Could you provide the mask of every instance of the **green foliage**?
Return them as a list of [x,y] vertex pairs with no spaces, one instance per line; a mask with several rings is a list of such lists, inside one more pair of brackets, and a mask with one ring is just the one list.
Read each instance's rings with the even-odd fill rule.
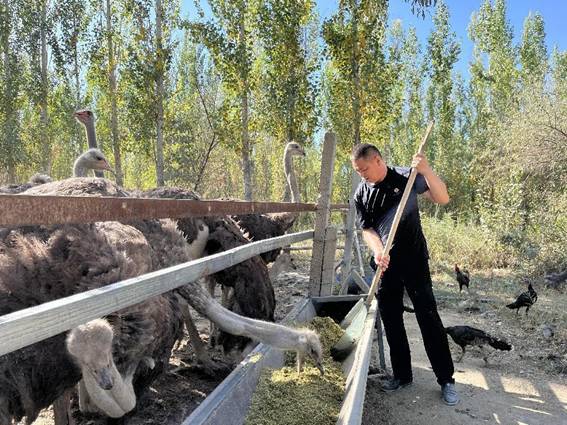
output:
[[[349,157],[353,144],[362,141],[376,144],[391,164],[408,165],[429,118],[437,122],[426,152],[434,168],[447,183],[451,202],[443,208],[425,202],[422,209],[433,257],[484,267],[514,265],[530,273],[565,269],[567,145],[567,53],[558,49],[546,50],[544,20],[537,12],[526,17],[520,42],[515,45],[505,0],[484,0],[473,14],[468,29],[474,48],[468,81],[453,71],[460,52],[445,2],[432,0],[406,0],[407,6],[420,16],[432,5],[433,28],[426,40],[418,40],[415,28],[404,28],[399,20],[387,25],[387,0],[340,0],[336,12],[321,24],[314,0],[208,1],[211,12],[206,15],[195,1],[198,19],[191,22],[179,22],[179,0],[45,1],[0,1],[0,182],[25,182],[34,172],[47,171],[55,178],[69,177],[74,157],[85,148],[85,135],[71,113],[78,107],[89,107],[95,112],[98,143],[110,159],[121,160],[125,187],[151,187],[156,185],[157,163],[162,148],[164,183],[196,189],[208,198],[225,196],[264,200],[282,200],[286,188],[282,163],[284,144],[293,139],[305,145],[307,157],[295,159],[302,201],[315,202],[318,196],[322,139],[325,131],[334,131],[338,141],[332,200],[343,204],[350,194],[352,170]],[[302,214],[296,227],[312,227],[313,214]],[[164,9],[160,37],[156,25],[158,4]],[[343,218],[335,213],[333,223],[340,224]]]
[[542,82],[547,71],[547,59],[548,55],[545,43],[545,34],[543,17],[538,13],[534,14],[530,13],[525,19],[524,24],[522,39],[519,50],[520,60],[523,78],[528,82],[534,79]]
[[456,222],[448,216],[438,219],[422,214],[422,224],[427,240],[430,257],[432,262],[443,263],[450,265],[455,263],[464,264],[476,269],[489,269],[514,265],[514,257],[511,256],[512,250],[499,240],[489,228],[481,226],[475,226],[468,222]]

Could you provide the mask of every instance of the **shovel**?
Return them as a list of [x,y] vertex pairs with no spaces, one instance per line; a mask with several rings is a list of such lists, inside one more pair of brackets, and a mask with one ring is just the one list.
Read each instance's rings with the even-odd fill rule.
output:
[[[353,349],[361,335],[365,318],[377,292],[381,279],[382,269],[378,266],[374,275],[368,295],[365,302],[361,298],[341,324],[346,333],[343,336],[331,349],[331,354],[334,359],[338,361],[344,360],[350,353]],[[412,168],[400,202],[396,211],[387,241],[383,251],[383,255],[389,255],[397,229],[399,223],[407,202],[417,174],[416,168]],[[434,121],[430,121],[417,153],[422,153],[426,142],[434,125]]]

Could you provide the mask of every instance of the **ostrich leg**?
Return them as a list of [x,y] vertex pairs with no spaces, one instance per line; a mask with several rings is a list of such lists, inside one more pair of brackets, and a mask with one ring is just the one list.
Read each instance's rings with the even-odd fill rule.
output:
[[72,416],[72,413],[70,408],[71,404],[71,396],[74,389],[68,389],[53,403],[54,419],[54,425],[75,425],[76,423]]
[[458,360],[455,361],[458,363],[462,361],[465,354],[465,350],[466,350],[465,346],[461,346],[462,351],[461,355]]
[[213,361],[200,337],[198,330],[195,325],[190,312],[188,304],[185,299],[178,295],[178,300],[179,300],[184,321],[189,337],[189,338],[198,360],[203,366],[205,372],[209,375],[215,377],[219,372],[227,371],[227,365],[219,364]]

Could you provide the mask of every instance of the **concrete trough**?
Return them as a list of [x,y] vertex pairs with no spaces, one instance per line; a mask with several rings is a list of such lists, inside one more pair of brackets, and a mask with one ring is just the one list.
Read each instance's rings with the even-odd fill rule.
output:
[[[284,356],[282,351],[260,343],[235,369],[200,405],[183,423],[183,425],[243,425],[262,369],[266,367],[279,368],[283,366]],[[341,364],[346,377],[346,388],[337,424],[359,425],[361,423],[371,351],[372,338],[377,309],[376,299],[365,315],[362,331],[355,348]],[[302,300],[286,317],[282,323],[301,322],[309,321],[315,316],[329,316],[340,323],[361,297],[357,295],[351,296],[340,296],[318,297]]]

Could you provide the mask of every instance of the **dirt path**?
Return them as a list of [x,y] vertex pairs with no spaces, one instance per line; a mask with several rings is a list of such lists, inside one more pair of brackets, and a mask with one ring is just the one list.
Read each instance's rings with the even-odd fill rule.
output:
[[[449,424],[470,425],[482,423],[501,424],[558,425],[567,423],[567,383],[561,383],[559,378],[550,380],[549,376],[524,364],[518,354],[513,355],[496,353],[490,357],[491,363],[487,368],[480,356],[472,350],[465,357],[462,363],[455,363],[455,378],[462,401],[456,406],[452,407],[445,406],[440,399],[440,392],[425,352],[416,320],[414,315],[405,314],[404,318],[411,348],[414,379],[413,385],[392,394],[385,394],[379,390],[380,380],[376,377],[370,377],[368,382],[363,421],[364,425],[385,424],[427,424],[444,425]],[[467,323],[466,316],[447,311],[439,311],[446,326],[462,324]],[[461,352],[451,342],[453,353]],[[389,352],[385,351],[389,370]]]

